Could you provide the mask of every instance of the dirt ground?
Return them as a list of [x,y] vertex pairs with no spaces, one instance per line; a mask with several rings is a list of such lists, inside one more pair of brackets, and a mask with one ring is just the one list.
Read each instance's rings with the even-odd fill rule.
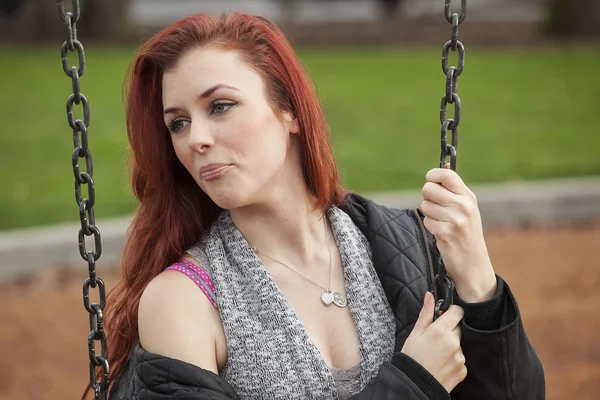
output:
[[[588,226],[551,228],[505,229],[486,233],[487,241],[496,270],[509,283],[519,302],[526,330],[544,365],[547,383],[547,400],[570,399],[584,400],[600,398],[600,311],[600,222]],[[85,276],[81,274],[61,272],[47,272],[28,282],[0,285],[0,399],[74,399],[79,397],[88,377],[87,351],[88,319],[82,301],[81,289]],[[110,275],[99,274],[111,288],[117,278],[116,272]]]

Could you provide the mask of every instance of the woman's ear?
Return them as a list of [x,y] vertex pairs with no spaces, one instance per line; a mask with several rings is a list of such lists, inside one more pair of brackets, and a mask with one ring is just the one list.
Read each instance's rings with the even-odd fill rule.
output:
[[294,117],[292,113],[288,112],[283,112],[282,115],[282,119],[284,123],[287,127],[289,132],[293,134],[298,134],[299,132],[299,127],[297,119]]

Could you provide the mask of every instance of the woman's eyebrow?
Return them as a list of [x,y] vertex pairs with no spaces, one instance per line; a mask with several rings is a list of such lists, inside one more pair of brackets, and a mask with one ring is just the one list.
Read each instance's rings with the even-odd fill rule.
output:
[[200,98],[204,98],[203,99],[208,97],[214,92],[218,89],[223,88],[228,88],[238,91],[240,90],[232,86],[225,84],[218,84],[210,88],[203,92],[200,96]]
[[[238,91],[240,91],[240,90],[232,86],[225,84],[217,84],[204,91],[199,97],[199,98],[203,99],[207,98],[217,90],[221,88],[226,88]],[[164,115],[177,112],[180,110],[178,107],[171,107],[164,110],[163,115]]]

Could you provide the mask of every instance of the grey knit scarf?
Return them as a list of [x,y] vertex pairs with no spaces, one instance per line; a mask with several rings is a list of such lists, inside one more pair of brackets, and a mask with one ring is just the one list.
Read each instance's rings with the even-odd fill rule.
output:
[[[221,319],[228,347],[228,362],[220,373],[234,388],[241,399],[320,399],[338,399],[335,384],[330,371],[317,347],[313,344],[296,312],[239,230],[235,226],[228,211],[223,211],[202,241],[188,251],[208,272],[214,282]],[[373,267],[370,247],[366,239],[347,214],[335,207],[329,207],[328,215],[343,264],[348,305],[356,324],[360,347],[361,361],[361,389],[376,375],[381,364],[391,359],[395,340],[395,319],[380,282]]]

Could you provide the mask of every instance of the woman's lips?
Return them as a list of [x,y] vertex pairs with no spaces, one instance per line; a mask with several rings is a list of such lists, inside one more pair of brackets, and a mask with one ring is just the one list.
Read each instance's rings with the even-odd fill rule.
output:
[[200,170],[200,179],[205,180],[212,180],[221,177],[233,165],[229,164],[221,164],[217,165],[211,165],[204,167]]

